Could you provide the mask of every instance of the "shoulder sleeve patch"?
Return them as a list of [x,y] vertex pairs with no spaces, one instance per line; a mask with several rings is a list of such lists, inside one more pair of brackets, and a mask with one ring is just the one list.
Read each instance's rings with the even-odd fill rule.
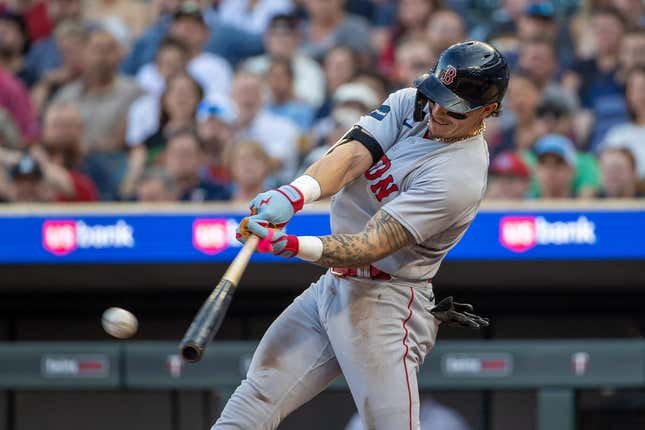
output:
[[369,115],[379,121],[383,120],[391,110],[390,106],[388,105],[383,104],[378,108],[371,112]]

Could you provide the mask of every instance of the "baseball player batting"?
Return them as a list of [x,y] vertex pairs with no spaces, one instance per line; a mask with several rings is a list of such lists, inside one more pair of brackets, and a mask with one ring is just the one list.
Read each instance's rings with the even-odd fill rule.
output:
[[[440,322],[476,328],[489,322],[472,313],[472,306],[453,303],[451,297],[435,306],[431,281],[447,252],[459,241],[475,216],[484,195],[489,157],[483,134],[485,118],[498,114],[510,74],[505,59],[495,48],[476,40],[450,46],[442,53],[431,72],[420,77],[413,87],[392,93],[379,108],[361,118],[329,152],[292,183],[258,195],[251,203],[252,214],[241,222],[237,237],[242,241],[252,233],[263,239],[261,248],[283,257],[296,257],[331,268],[289,305],[267,330],[252,359],[247,377],[232,395],[212,429],[275,429],[284,417],[322,391],[341,373],[346,379],[366,430],[419,429],[419,398],[416,373],[435,342]],[[280,229],[308,202],[331,196],[331,235],[321,237],[289,235]]]

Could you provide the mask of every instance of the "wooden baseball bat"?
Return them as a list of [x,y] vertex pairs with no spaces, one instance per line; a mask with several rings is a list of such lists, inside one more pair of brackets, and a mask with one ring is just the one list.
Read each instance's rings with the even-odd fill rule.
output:
[[185,361],[196,363],[202,358],[205,348],[217,332],[225,316],[237,286],[246,268],[248,263],[260,240],[258,236],[251,235],[230,265],[215,288],[203,304],[192,322],[180,344],[181,355]]

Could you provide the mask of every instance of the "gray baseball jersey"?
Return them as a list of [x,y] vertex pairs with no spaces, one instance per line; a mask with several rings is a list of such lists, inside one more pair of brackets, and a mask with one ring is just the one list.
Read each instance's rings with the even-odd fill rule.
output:
[[416,90],[409,88],[395,92],[376,110],[360,119],[358,124],[373,136],[382,147],[385,156],[363,175],[344,187],[332,200],[331,213],[332,233],[356,233],[362,230],[370,218],[381,208],[402,224],[416,239],[416,246],[405,248],[373,264],[377,268],[398,278],[413,280],[429,279],[435,275],[443,258],[462,236],[474,218],[485,191],[489,156],[486,143],[481,135],[462,141],[447,143],[426,139],[427,121],[416,122],[412,120]]
[[381,208],[393,216],[413,234],[417,243],[375,263],[379,269],[393,275],[393,279],[381,281],[356,277],[339,277],[328,271],[294,300],[267,330],[254,354],[246,378],[231,396],[212,430],[274,430],[284,417],[320,392],[342,372],[348,384],[365,428],[369,430],[419,429],[419,396],[416,376],[424,358],[434,344],[439,323],[428,310],[434,305],[433,287],[426,280],[433,276],[446,253],[460,238],[473,218],[484,192],[488,159],[486,144],[481,136],[450,144],[422,138],[428,126],[426,121],[415,123],[412,119],[415,91],[410,89],[393,93],[380,108],[358,121],[380,144],[385,155],[362,176],[354,180],[333,198],[331,212],[333,233],[353,233],[362,230],[370,218]]

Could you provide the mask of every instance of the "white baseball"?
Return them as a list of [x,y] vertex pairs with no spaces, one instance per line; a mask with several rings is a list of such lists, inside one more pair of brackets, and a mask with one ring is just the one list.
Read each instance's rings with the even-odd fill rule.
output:
[[128,338],[134,335],[138,328],[138,322],[136,317],[130,312],[122,308],[112,307],[106,310],[105,310],[102,316],[102,326],[107,333],[114,337],[122,339]]

